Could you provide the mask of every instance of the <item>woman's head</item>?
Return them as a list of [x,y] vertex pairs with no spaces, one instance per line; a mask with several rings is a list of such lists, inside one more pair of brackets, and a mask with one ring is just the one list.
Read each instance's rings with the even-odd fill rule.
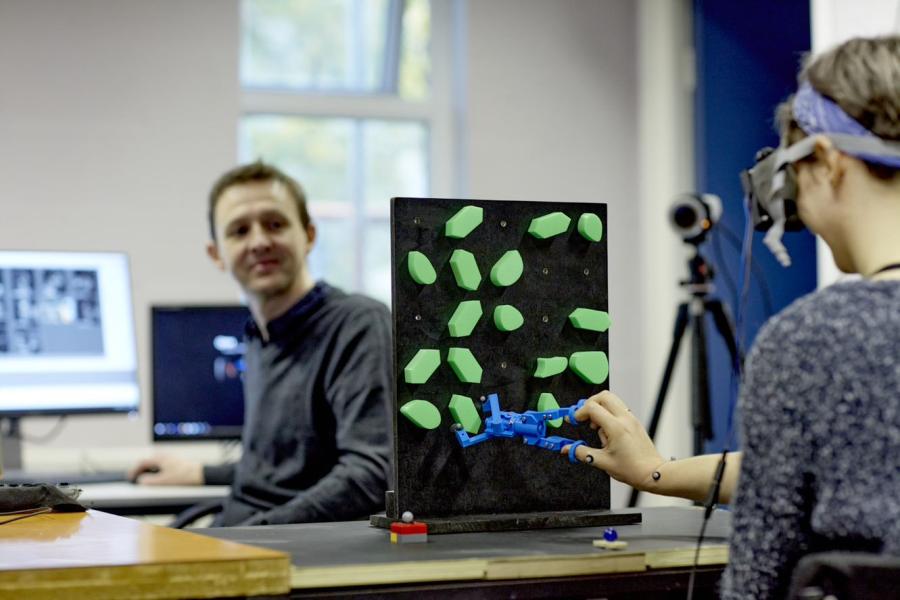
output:
[[[807,137],[815,136],[809,155],[792,163],[798,185],[797,206],[800,217],[811,230],[822,236],[831,248],[838,266],[845,271],[859,271],[866,267],[860,263],[859,232],[853,229],[866,225],[866,216],[874,216],[872,201],[885,190],[892,190],[888,196],[889,204],[900,207],[900,199],[893,197],[900,186],[900,157],[886,155],[884,148],[871,146],[881,141],[900,142],[900,35],[879,38],[853,39],[808,60],[799,77],[799,88],[796,94],[779,106],[776,115],[784,146],[790,146]],[[867,144],[864,151],[857,146],[861,141]]]
[[[800,84],[808,83],[814,91],[835,103],[846,114],[874,135],[885,140],[900,141],[900,35],[872,38],[855,38],[821,54],[809,57],[799,76]],[[818,132],[804,131],[798,121],[793,107],[794,95],[778,107],[776,117],[781,135],[787,144],[793,143],[809,134]],[[898,174],[898,169],[870,162],[865,163],[874,176],[889,180]]]

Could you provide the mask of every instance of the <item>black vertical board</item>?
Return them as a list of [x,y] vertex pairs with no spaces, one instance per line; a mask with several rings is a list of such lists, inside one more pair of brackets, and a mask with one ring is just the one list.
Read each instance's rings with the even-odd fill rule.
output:
[[[608,334],[578,330],[571,325],[567,316],[577,307],[608,311],[607,228],[606,204],[418,198],[393,198],[391,210],[392,242],[392,282],[395,388],[394,395],[394,490],[398,514],[409,509],[418,518],[462,515],[609,509],[609,477],[599,470],[569,463],[564,456],[512,440],[495,439],[464,449],[460,447],[451,429],[450,398],[454,393],[472,397],[481,415],[480,396],[498,392],[501,410],[520,412],[535,408],[540,392],[552,392],[562,408],[610,386],[608,380],[599,386],[586,383],[570,370],[544,380],[532,377],[537,357],[568,356],[577,351],[602,350],[609,356]],[[458,288],[448,260],[457,247],[474,253],[483,281],[476,292]],[[404,368],[417,351],[424,348],[440,349],[442,364],[424,385],[408,385],[403,378]],[[447,325],[459,301],[480,299],[484,313],[470,337],[451,338]],[[461,384],[446,361],[450,347],[469,347],[483,369],[482,384]],[[490,282],[490,269],[506,251],[516,249],[521,253],[525,267],[522,277],[509,288],[498,288]],[[444,225],[458,210],[470,204],[484,208],[483,222],[463,240],[445,237]],[[442,424],[435,430],[420,429],[399,413],[399,407],[414,399],[428,400],[439,408]],[[527,233],[532,219],[560,210],[572,219],[567,232],[542,241]],[[419,285],[408,275],[407,256],[414,249],[426,254],[437,272],[437,281],[431,285]],[[511,304],[521,312],[526,322],[519,330],[502,333],[493,324],[493,308],[500,304]],[[595,243],[584,239],[577,231],[578,218],[587,211],[599,215],[604,227],[603,239]],[[597,445],[597,437],[588,427],[565,424],[558,429],[548,428],[548,435],[559,435]]]

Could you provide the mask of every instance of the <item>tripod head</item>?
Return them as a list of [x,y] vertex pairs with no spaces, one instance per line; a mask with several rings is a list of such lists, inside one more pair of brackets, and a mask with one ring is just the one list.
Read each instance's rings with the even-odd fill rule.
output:
[[695,246],[693,254],[688,260],[687,264],[688,268],[688,279],[684,279],[679,282],[679,285],[695,298],[705,299],[708,295],[714,291],[714,286],[712,282],[714,277],[714,270],[700,252],[699,247]]

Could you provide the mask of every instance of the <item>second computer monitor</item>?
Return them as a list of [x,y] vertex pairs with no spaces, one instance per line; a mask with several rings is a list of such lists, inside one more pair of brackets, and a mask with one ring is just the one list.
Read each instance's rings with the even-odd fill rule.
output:
[[244,405],[242,382],[244,364],[242,339],[245,325],[250,316],[247,307],[235,306],[155,306],[150,310],[153,347],[153,437],[155,441],[170,440],[239,439],[243,425]]

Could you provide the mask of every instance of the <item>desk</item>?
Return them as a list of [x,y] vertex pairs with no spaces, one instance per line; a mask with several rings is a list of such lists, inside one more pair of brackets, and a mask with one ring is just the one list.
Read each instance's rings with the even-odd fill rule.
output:
[[229,494],[230,486],[151,486],[121,482],[77,485],[83,490],[79,500],[84,506],[120,515],[175,514],[197,503],[224,498]]
[[283,553],[211,538],[188,532],[151,525],[138,521],[91,510],[85,513],[49,513],[0,525],[0,598],[86,598],[134,598],[147,599],[192,597],[203,598],[287,593],[289,577],[289,556]]
[[[702,517],[702,509],[688,508],[642,509],[643,523],[616,528],[621,538],[630,542],[626,551],[593,549],[591,541],[602,537],[602,528],[560,529],[482,533],[431,535],[427,544],[391,545],[386,530],[371,528],[365,521],[281,526],[224,528],[203,530],[206,535],[289,552],[292,558],[291,580],[292,598],[331,596],[352,597],[412,597],[417,595],[466,598],[474,595],[481,598],[603,597],[607,598],[684,597]],[[730,527],[730,514],[717,510],[709,524],[695,584],[695,598],[715,598],[718,579],[727,560],[727,537]]]

